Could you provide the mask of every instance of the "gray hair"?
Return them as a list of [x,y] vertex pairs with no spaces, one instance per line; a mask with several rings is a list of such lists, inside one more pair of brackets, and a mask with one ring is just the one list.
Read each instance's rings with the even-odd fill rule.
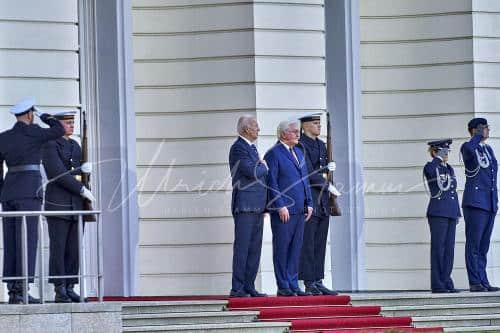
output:
[[245,130],[246,129],[251,125],[249,124],[253,121],[256,121],[256,117],[253,115],[247,114],[242,116],[238,119],[237,126],[237,131],[239,135],[243,135]]
[[277,138],[279,139],[281,138],[281,134],[287,131],[290,127],[291,126],[295,124],[298,126],[299,126],[299,124],[298,120],[294,119],[293,120],[289,120],[281,121],[278,126],[277,129]]

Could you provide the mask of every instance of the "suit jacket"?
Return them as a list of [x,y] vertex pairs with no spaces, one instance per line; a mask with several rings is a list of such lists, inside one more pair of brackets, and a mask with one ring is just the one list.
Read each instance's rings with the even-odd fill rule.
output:
[[[81,164],[81,148],[77,142],[71,139],[58,138],[45,144],[42,151],[43,164],[48,178],[45,195],[45,210],[83,210],[83,199],[80,194],[83,184],[74,177],[81,174],[80,168]],[[73,216],[60,217],[61,218],[72,220],[77,218]]]
[[[431,196],[427,210],[427,216],[429,217],[433,216],[450,218],[455,219],[461,216],[457,193],[457,183],[454,171],[451,165],[448,164],[444,166],[440,158],[434,158],[432,161],[427,163],[424,168],[424,174],[427,180]],[[438,186],[436,177],[443,177],[447,175],[450,177],[451,185],[447,191],[441,191]],[[439,176],[437,174],[438,171]]]
[[233,214],[244,213],[261,213],[265,212],[267,197],[266,183],[268,172],[267,167],[261,162],[257,153],[246,141],[239,137],[231,147],[229,155],[229,162],[232,179],[232,188],[233,186],[231,209]]
[[315,140],[303,134],[299,140],[300,144],[297,147],[303,150],[308,171],[308,178],[310,185],[313,200],[314,216],[329,216],[329,205],[328,200],[329,196],[327,179],[323,175],[328,171],[327,166],[328,162],[327,157],[327,151],[325,143],[319,139]]
[[305,206],[313,207],[312,197],[309,185],[308,176],[308,172],[305,159],[301,150],[296,147],[293,148],[299,162],[299,164],[288,149],[280,141],[265,154],[265,159],[269,167],[268,184],[268,210],[275,211],[283,207],[287,207],[290,214],[303,214],[305,211]]
[[51,140],[61,137],[64,133],[64,129],[57,119],[44,117],[44,122],[48,124],[51,128],[43,128],[36,124],[28,125],[22,122],[16,122],[12,129],[0,133],[0,201],[3,202],[20,199],[42,198],[42,186],[41,175],[39,171],[6,172],[5,180],[3,176],[3,162],[6,162],[7,168],[15,166],[26,165],[39,165],[41,161],[41,151],[43,144]]
[[[470,141],[466,142],[462,145],[461,150],[466,170],[466,180],[462,203],[462,207],[472,207],[494,212],[498,210],[497,176],[498,166],[497,160],[491,147],[487,145],[480,145],[482,136],[479,134],[472,137]],[[488,168],[482,168],[479,164],[477,154],[487,157],[490,164]]]

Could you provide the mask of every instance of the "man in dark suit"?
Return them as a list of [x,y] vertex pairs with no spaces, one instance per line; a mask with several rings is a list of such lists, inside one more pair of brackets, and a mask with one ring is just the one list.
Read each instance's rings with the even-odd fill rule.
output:
[[[94,201],[94,196],[81,182],[81,172],[91,173],[91,166],[88,162],[81,165],[82,150],[77,142],[69,137],[74,133],[74,119],[75,111],[63,111],[53,115],[61,124],[65,130],[64,136],[45,144],[42,151],[42,158],[48,181],[45,196],[45,210],[50,211],[62,210],[66,211],[75,210],[83,210],[83,200]],[[78,216],[59,216],[47,218],[50,243],[49,276],[68,275],[77,275],[79,270],[78,244]],[[74,290],[74,285],[78,282],[78,278],[52,278],[48,281],[54,284],[55,294],[55,303],[80,302],[80,297]]]
[[302,134],[299,140],[300,144],[298,147],[303,149],[308,170],[308,174],[311,192],[313,200],[313,214],[309,223],[305,223],[304,238],[300,260],[299,273],[299,279],[304,281],[306,292],[310,292],[314,295],[337,295],[337,292],[329,289],[323,284],[326,249],[329,226],[329,183],[326,176],[329,170],[335,171],[335,162],[328,163],[326,144],[318,138],[321,133],[321,123],[320,114],[315,113],[301,117]]
[[[36,109],[34,100],[29,99],[19,103],[11,108],[10,113],[16,116],[17,121],[13,128],[0,134],[0,199],[3,211],[41,211],[42,185],[40,170],[41,152],[42,145],[48,141],[61,137],[64,133],[64,129],[57,120],[46,114],[40,114]],[[3,277],[22,276],[21,216],[14,218],[3,218],[3,240],[4,244]],[[28,276],[34,276],[36,257],[36,251],[38,239],[38,217],[27,217]],[[23,280],[4,280],[7,284],[9,299],[9,304],[23,304]],[[43,128],[33,123],[35,114],[39,115],[42,121],[51,127]],[[3,164],[5,160],[8,171],[4,180],[3,176]],[[39,300],[29,296],[29,303],[39,303]],[[33,278],[29,278],[29,282],[33,282]]]
[[232,288],[230,292],[230,297],[262,297],[266,295],[257,291],[254,284],[260,261],[263,232],[263,221],[267,197],[266,182],[268,169],[265,161],[260,158],[255,144],[260,129],[254,116],[243,116],[238,120],[237,129],[239,136],[230,149],[229,160],[233,187],[231,208],[235,225],[235,236],[233,250],[233,261]]
[[470,291],[480,292],[487,291],[500,291],[498,287],[491,286],[488,280],[486,270],[487,258],[494,221],[498,208],[497,179],[498,164],[492,148],[485,143],[489,136],[490,131],[486,118],[474,118],[468,124],[468,130],[471,137],[470,141],[464,143],[461,148],[465,168],[466,180],[462,203],[465,226],[466,241],[465,250],[466,264],[470,288]]
[[298,285],[298,276],[299,260],[303,241],[304,223],[310,219],[313,211],[313,203],[309,185],[307,168],[303,153],[296,147],[299,139],[299,129],[297,121],[283,121],[278,125],[277,135],[279,140],[266,154],[265,159],[269,167],[268,186],[268,208],[271,212],[271,225],[273,236],[273,261],[278,290],[277,296],[299,296],[312,295],[301,290]]

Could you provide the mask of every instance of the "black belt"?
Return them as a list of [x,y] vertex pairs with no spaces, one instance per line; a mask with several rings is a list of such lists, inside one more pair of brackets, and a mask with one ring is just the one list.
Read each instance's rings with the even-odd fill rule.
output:
[[40,165],[36,164],[28,164],[24,165],[20,165],[8,167],[8,172],[12,173],[15,172],[37,171],[40,171]]

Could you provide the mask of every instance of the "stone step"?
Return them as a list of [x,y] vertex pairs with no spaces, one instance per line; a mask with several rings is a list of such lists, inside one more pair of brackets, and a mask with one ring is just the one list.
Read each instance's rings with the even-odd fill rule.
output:
[[377,305],[385,307],[390,306],[421,305],[435,305],[458,304],[468,304],[491,303],[500,303],[500,292],[480,293],[463,292],[454,294],[433,294],[429,292],[409,292],[405,293],[373,293],[351,294],[351,303],[354,305]]
[[485,326],[500,325],[500,314],[489,314],[485,315],[469,315],[445,316],[413,317],[413,324],[417,327],[472,327]]
[[382,314],[386,316],[409,316],[414,317],[450,315],[463,315],[500,314],[500,303],[480,303],[476,304],[454,304],[432,305],[399,306],[391,307],[382,307]]
[[172,325],[195,324],[207,324],[230,323],[244,323],[256,321],[258,316],[259,312],[255,311],[222,311],[218,312],[204,312],[182,313],[141,314],[137,315],[122,315],[123,327],[142,326],[161,326]]
[[444,328],[444,332],[500,332],[500,326],[480,326],[472,327],[469,326],[465,327],[456,327]]
[[124,315],[143,314],[168,313],[180,313],[221,311],[228,302],[225,300],[202,300],[198,301],[161,301],[153,302],[155,301],[135,302],[122,302],[122,312]]
[[290,323],[279,322],[273,323],[251,322],[253,323],[236,323],[214,324],[181,325],[161,326],[124,327],[123,332],[139,333],[152,332],[162,332],[199,333],[288,333],[289,331]]

